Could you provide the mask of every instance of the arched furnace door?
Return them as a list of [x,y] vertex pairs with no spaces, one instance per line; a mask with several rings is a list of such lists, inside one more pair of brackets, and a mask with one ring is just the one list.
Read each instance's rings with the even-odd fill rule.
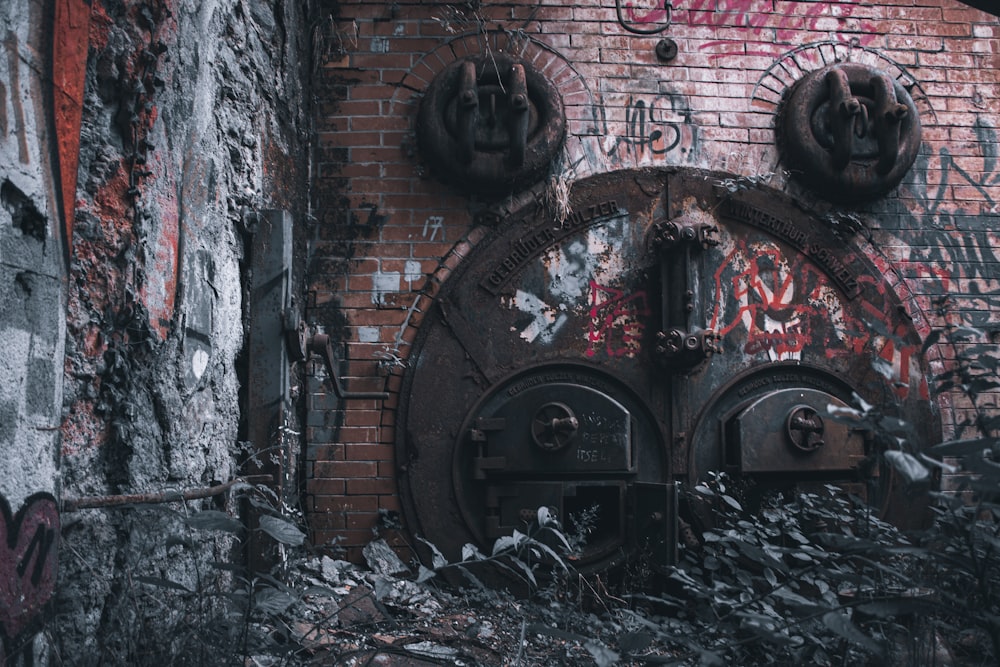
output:
[[569,526],[573,515],[597,508],[597,522],[581,561],[592,567],[604,567],[634,549],[652,546],[668,557],[672,548],[673,482],[697,479],[721,469],[771,487],[836,482],[879,496],[874,437],[828,418],[827,405],[850,406],[854,393],[930,435],[930,409],[913,325],[881,274],[819,221],[775,194],[722,175],[695,171],[637,170],[593,177],[574,185],[565,216],[535,205],[505,216],[448,279],[421,324],[405,377],[398,432],[399,477],[408,527],[455,558],[467,541],[483,546],[525,524],[540,506],[552,507]]

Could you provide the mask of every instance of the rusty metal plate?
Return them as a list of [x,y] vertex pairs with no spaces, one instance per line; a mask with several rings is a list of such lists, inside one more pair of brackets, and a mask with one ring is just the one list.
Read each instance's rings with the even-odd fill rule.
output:
[[663,434],[647,405],[627,386],[615,378],[585,364],[539,364],[494,385],[468,413],[454,447],[452,477],[455,499],[467,530],[483,543],[516,529],[525,531],[538,507],[544,505],[569,525],[584,513],[596,510],[596,526],[577,564],[588,565],[622,548],[626,540],[622,518],[626,511],[626,491],[636,480],[665,478]]
[[[525,509],[500,492],[524,490],[523,498],[567,507],[571,489],[593,486],[615,516],[622,510],[609,489],[624,485],[627,518],[635,484],[694,481],[740,457],[727,452],[724,423],[773,391],[796,390],[804,402],[786,405],[793,412],[821,393],[849,405],[854,394],[915,425],[918,437],[929,437],[936,427],[928,404],[918,336],[883,275],[817,218],[808,215],[792,201],[759,185],[731,188],[729,175],[684,169],[645,169],[591,177],[572,186],[568,215],[560,221],[534,203],[508,213],[447,280],[421,324],[404,378],[397,458],[407,524],[454,557],[466,541],[485,544]],[[656,347],[671,330],[712,333],[713,351],[690,364],[663,363]],[[735,474],[767,477],[780,484],[812,475],[854,484],[855,468],[850,464],[825,464],[815,471],[791,459],[765,474],[761,463]],[[585,395],[615,427],[606,433],[597,465],[584,464],[580,402]],[[779,429],[807,449],[815,445],[819,423],[801,411]],[[712,231],[682,258],[661,240],[670,227]],[[736,422],[745,442],[755,438],[764,403]],[[641,528],[629,522],[623,537],[610,531],[605,537],[629,549]]]
[[504,463],[492,465],[478,477],[505,476],[523,474],[589,474],[612,472],[628,473],[634,470],[630,413],[621,403],[601,391],[587,386],[562,382],[548,382],[526,387],[514,386],[496,396],[481,409],[468,432],[467,449],[476,449],[472,463],[488,459],[495,461],[502,459]]
[[864,434],[830,418],[828,407],[842,408],[847,407],[842,400],[823,391],[812,388],[790,388],[773,391],[742,406],[737,413],[726,420],[724,437],[735,442],[722,444],[725,450],[737,450],[740,455],[737,465],[742,473],[762,473],[785,472],[802,474],[818,471],[847,471],[857,468],[866,455]]

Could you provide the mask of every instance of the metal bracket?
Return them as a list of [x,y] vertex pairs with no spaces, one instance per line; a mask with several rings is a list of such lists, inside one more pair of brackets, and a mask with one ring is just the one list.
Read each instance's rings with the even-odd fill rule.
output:
[[334,355],[331,338],[327,334],[315,333],[308,340],[307,350],[310,355],[315,354],[322,358],[335,393],[339,399],[364,399],[387,400],[390,395],[386,392],[347,391],[343,388],[334,366]]
[[493,195],[505,194],[536,182],[549,172],[551,162],[560,151],[566,134],[566,116],[560,93],[554,84],[528,62],[506,54],[496,53],[489,56],[474,56],[452,63],[433,79],[421,101],[417,121],[417,138],[423,157],[439,178],[471,193]]
[[893,85],[886,74],[877,72],[872,75],[869,81],[874,103],[871,119],[868,108],[854,95],[847,73],[842,69],[833,69],[826,74],[830,102],[827,108],[827,118],[833,139],[831,150],[834,166],[841,171],[847,167],[855,152],[855,137],[862,140],[868,134],[870,126],[878,147],[878,159],[874,170],[881,175],[889,174],[898,159],[900,140],[900,124],[909,112],[907,105],[898,103]]
[[717,225],[709,223],[695,223],[683,218],[655,223],[653,229],[653,240],[661,251],[667,251],[683,243],[695,244],[705,249],[719,245],[719,229]]

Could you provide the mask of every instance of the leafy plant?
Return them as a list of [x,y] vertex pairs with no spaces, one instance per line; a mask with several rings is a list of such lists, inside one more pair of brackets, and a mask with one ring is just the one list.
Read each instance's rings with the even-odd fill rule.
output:
[[[284,657],[295,648],[273,629],[285,622],[283,615],[303,594],[283,583],[281,574],[294,559],[307,553],[304,533],[269,500],[267,487],[239,484],[236,492],[262,508],[259,527],[249,532],[241,521],[219,509],[197,509],[190,503],[122,506],[120,522],[134,538],[128,551],[118,555],[125,576],[116,579],[110,593],[111,603],[106,605],[103,636],[99,638],[99,659],[81,655],[56,656],[55,664],[77,664],[94,658],[104,665],[207,665],[246,664],[249,657],[265,655]],[[238,546],[265,534],[287,551],[272,573],[249,573],[237,563]],[[86,563],[90,559],[75,548],[72,528],[63,537],[63,548]],[[76,589],[63,590],[65,609],[82,602],[69,599]],[[62,622],[70,622],[57,616],[49,631],[58,634]]]
[[418,565],[417,582],[424,582],[440,573],[455,570],[478,588],[483,589],[487,587],[478,575],[492,568],[522,581],[533,591],[539,588],[539,568],[543,566],[566,573],[571,570],[565,559],[573,550],[557,518],[548,508],[543,506],[537,509],[536,520],[526,527],[525,533],[515,529],[510,536],[502,536],[495,541],[490,554],[484,554],[474,544],[464,544],[461,561],[450,562],[434,544],[422,538],[418,538],[430,553],[430,567],[423,564]]

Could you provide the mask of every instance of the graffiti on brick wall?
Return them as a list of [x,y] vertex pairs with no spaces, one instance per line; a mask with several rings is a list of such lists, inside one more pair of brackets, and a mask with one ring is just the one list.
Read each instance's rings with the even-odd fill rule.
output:
[[0,495],[0,634],[5,658],[14,659],[20,652],[29,650],[25,645],[33,632],[45,606],[52,597],[56,581],[59,526],[59,515],[55,498],[49,493],[38,493],[29,497],[14,515],[6,498]]
[[[901,230],[919,229],[919,234],[899,241],[911,247],[903,269],[904,274],[923,283],[922,291],[949,295],[962,283],[958,291],[979,300],[983,306],[962,313],[962,324],[977,327],[988,326],[993,311],[1000,307],[1000,278],[994,268],[1000,263],[1000,235],[997,231],[1000,218],[1000,165],[996,151],[998,132],[986,119],[978,118],[971,129],[979,155],[956,156],[949,147],[941,147],[936,155],[920,154],[912,171],[916,182],[902,186],[909,189],[913,197],[909,215],[901,221]],[[961,197],[954,195],[964,191],[968,195]]]
[[837,34],[844,30],[843,41],[857,40],[862,45],[870,43],[881,33],[869,22],[852,18],[855,7],[854,3],[842,2],[803,0],[784,2],[779,7],[771,0],[678,0],[675,4],[674,21],[682,24],[735,31],[733,38],[707,41],[698,47],[715,58],[730,56],[758,56],[773,57],[779,55],[787,44],[797,42],[797,34],[805,31]]
[[445,220],[443,216],[433,215],[426,218],[423,225],[422,235],[424,239],[431,241],[435,241],[440,232],[440,241],[446,241],[445,230],[444,224]]
[[596,356],[598,348],[603,348],[608,357],[633,356],[639,351],[644,330],[644,322],[651,312],[648,304],[646,292],[642,290],[631,293],[618,289],[601,285],[591,279],[590,284],[590,303],[587,357]]
[[664,161],[664,156],[672,153],[693,154],[697,141],[697,129],[693,122],[690,108],[684,96],[673,94],[664,94],[652,96],[628,96],[623,107],[616,108],[606,103],[595,109],[596,124],[595,133],[602,136],[602,149],[612,168],[618,168]]

